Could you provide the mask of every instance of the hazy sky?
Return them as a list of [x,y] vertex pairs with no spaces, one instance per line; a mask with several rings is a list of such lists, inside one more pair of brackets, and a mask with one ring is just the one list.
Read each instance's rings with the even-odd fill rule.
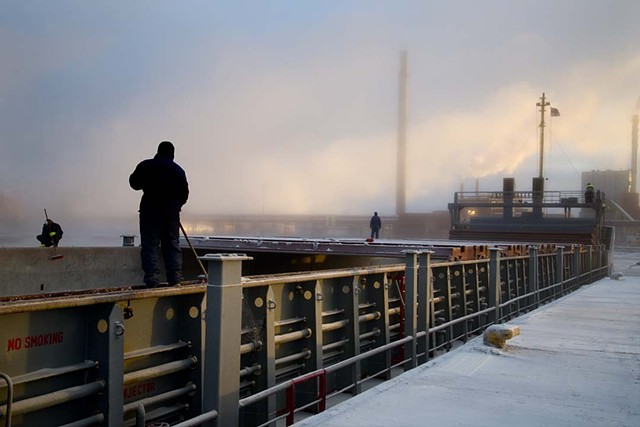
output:
[[503,176],[515,176],[517,190],[527,190],[538,171],[538,101],[543,91],[562,115],[548,126],[545,169],[549,189],[579,190],[581,172],[593,169],[630,169],[630,119],[640,95],[640,2],[636,0],[372,1],[108,1],[2,1],[0,18],[0,193],[23,217],[40,216],[45,206],[59,218],[136,214],[140,193],[129,189],[128,177],[140,160],[153,156],[161,139],[174,141],[177,161],[186,170],[192,193],[184,213],[278,213],[367,214],[375,210],[386,216],[395,213],[395,176],[399,61],[401,50],[409,51],[407,212],[444,209],[462,183],[472,191],[477,177],[483,190],[501,188]]

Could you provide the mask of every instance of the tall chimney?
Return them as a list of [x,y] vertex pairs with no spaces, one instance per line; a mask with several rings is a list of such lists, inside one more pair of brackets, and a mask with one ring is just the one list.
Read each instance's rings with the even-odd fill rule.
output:
[[[638,129],[639,115],[635,113],[632,117],[632,139],[631,172],[631,192],[635,194],[638,190],[637,186],[638,172]],[[639,102],[640,105],[640,99]]]
[[396,193],[396,214],[400,216],[404,215],[406,211],[406,144],[407,82],[407,50],[401,52],[400,65],[399,94],[398,105],[398,123],[397,146],[397,170]]

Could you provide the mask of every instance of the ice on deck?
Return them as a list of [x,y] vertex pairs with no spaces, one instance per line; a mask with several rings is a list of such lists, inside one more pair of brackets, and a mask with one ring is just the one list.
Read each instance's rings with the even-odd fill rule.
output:
[[482,336],[459,348],[331,408],[322,413],[299,422],[296,426],[350,427],[359,426],[498,426],[640,426],[640,264],[640,253],[616,254],[615,271],[624,274],[619,280],[606,278],[510,322],[520,328],[520,335],[508,341],[505,350],[483,345]]

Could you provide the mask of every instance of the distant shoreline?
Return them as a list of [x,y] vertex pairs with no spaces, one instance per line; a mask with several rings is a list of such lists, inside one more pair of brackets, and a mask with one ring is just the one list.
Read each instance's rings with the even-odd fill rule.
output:
[[[123,241],[121,236],[92,236],[88,235],[76,236],[71,236],[67,237],[66,233],[59,245],[61,247],[113,247],[122,246]],[[0,234],[0,247],[10,248],[13,247],[19,248],[30,247],[39,247],[39,242],[36,240],[35,235],[31,236],[23,235],[12,235]],[[136,237],[135,245],[139,245],[139,239]]]

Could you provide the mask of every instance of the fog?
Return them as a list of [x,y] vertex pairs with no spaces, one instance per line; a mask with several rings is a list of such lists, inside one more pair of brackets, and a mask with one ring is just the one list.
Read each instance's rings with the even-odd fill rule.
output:
[[[388,2],[354,1],[305,2],[289,1],[88,2],[63,0],[4,3],[0,15],[0,204],[0,228],[38,231],[46,207],[51,216],[67,224],[82,224],[83,233],[135,230],[139,194],[128,187],[128,177],[139,161],[153,156],[160,141],[168,139],[176,146],[176,160],[186,171],[192,193],[184,214],[248,213],[253,214],[366,214],[376,210],[385,216],[395,213],[396,145],[399,63],[401,50],[408,51],[407,212],[421,212],[444,209],[462,183],[470,191],[478,178],[481,190],[500,188],[504,176],[515,176],[517,190],[530,189],[531,177],[538,175],[539,114],[535,105],[543,91],[561,115],[547,123],[545,169],[549,190],[579,190],[582,170],[630,169],[630,122],[640,91],[640,3],[636,1],[400,1]],[[113,219],[125,222],[125,227],[109,225]]]

